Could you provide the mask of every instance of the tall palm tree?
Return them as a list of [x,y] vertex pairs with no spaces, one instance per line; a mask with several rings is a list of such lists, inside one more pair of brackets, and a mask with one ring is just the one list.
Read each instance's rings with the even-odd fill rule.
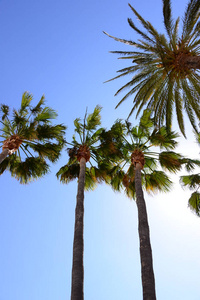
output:
[[[144,188],[148,193],[153,193],[159,191],[169,191],[172,183],[166,174],[158,168],[160,167],[166,171],[173,172],[175,173],[181,169],[183,164],[187,167],[192,167],[196,163],[200,163],[183,157],[179,154],[173,151],[177,144],[175,139],[178,135],[174,132],[167,132],[165,127],[161,127],[160,129],[154,129],[153,122],[150,118],[150,111],[145,110],[138,126],[132,127],[130,123],[126,122],[127,132],[127,137],[123,136],[122,138],[124,143],[121,151],[123,152],[124,156],[113,168],[110,174],[111,176],[111,186],[116,190],[123,188],[128,196],[136,199],[136,203],[138,211],[138,228],[140,244],[141,271],[142,275],[143,297],[144,300],[156,300],[155,280],[154,277],[152,253],[149,230],[148,220],[145,201],[143,191]],[[162,152],[156,152],[155,147],[159,147]]]
[[[79,140],[77,140],[74,134],[72,143],[66,143],[70,146],[68,149],[69,158],[68,163],[59,170],[56,177],[63,183],[67,183],[75,179],[78,179],[78,186],[75,216],[75,224],[74,233],[73,252],[72,278],[71,291],[71,300],[84,300],[84,275],[83,256],[84,240],[83,236],[84,214],[84,189],[89,189],[94,188],[94,185],[106,179],[107,175],[106,171],[108,162],[104,161],[103,145],[100,146],[100,135],[105,129],[100,128],[101,122],[101,118],[100,114],[101,108],[97,105],[93,113],[88,115],[86,114],[83,123],[79,118],[74,120],[75,129],[75,133],[78,134]],[[90,167],[86,166],[87,161],[90,165]],[[94,162],[94,165],[91,163]]]
[[0,123],[1,125],[0,129],[1,135],[0,135],[2,147],[2,151],[0,154],[0,175],[6,170],[10,171],[11,175],[20,181],[20,183],[25,183],[42,176],[48,172],[49,166],[46,161],[56,162],[64,145],[64,136],[66,127],[62,124],[52,125],[52,120],[56,118],[57,114],[54,110],[44,105],[45,100],[43,95],[36,106],[32,106],[33,96],[26,91],[22,96],[21,105],[18,110],[13,110],[12,118],[9,118],[9,107],[6,105],[1,105],[0,110],[1,114],[2,114]]
[[184,109],[195,131],[199,131],[195,122],[200,119],[200,111],[199,107],[200,101],[200,89],[199,85],[200,79],[199,73],[200,67],[200,41],[199,37],[200,31],[200,0],[190,0],[186,8],[185,14],[182,20],[182,31],[179,35],[178,29],[179,25],[179,17],[175,21],[172,17],[171,6],[171,0],[163,0],[163,13],[166,35],[158,32],[149,21],[147,21],[129,4],[130,8],[145,30],[140,30],[129,17],[128,22],[135,33],[139,34],[140,38],[136,41],[117,38],[106,33],[110,37],[120,42],[133,46],[137,50],[131,51],[110,51],[122,55],[121,59],[131,59],[132,65],[119,70],[119,75],[111,79],[111,80],[125,76],[130,74],[131,78],[130,81],[121,87],[116,93],[116,95],[128,88],[129,90],[121,100],[116,107],[129,97],[132,97],[133,105],[129,116],[136,110],[138,115],[142,109],[147,108],[151,109],[155,116],[154,123],[162,127],[164,123],[169,131],[171,127],[173,112],[175,110],[179,127],[185,137],[185,129],[183,117],[183,111]]

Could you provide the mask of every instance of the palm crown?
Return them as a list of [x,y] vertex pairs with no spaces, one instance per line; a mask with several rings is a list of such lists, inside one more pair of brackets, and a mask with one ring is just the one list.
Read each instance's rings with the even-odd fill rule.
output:
[[136,42],[131,40],[120,39],[105,33],[109,36],[116,40],[139,49],[135,51],[112,51],[112,53],[122,54],[122,59],[131,59],[132,66],[117,71],[121,74],[110,80],[129,75],[133,75],[132,79],[118,90],[116,95],[128,88],[130,89],[121,100],[118,104],[117,107],[130,96],[133,96],[133,106],[129,115],[130,116],[134,110],[137,110],[137,116],[144,107],[151,109],[154,114],[154,124],[161,126],[165,123],[168,130],[171,128],[173,111],[175,109],[180,130],[185,136],[185,130],[183,118],[183,109],[185,110],[190,121],[195,131],[198,131],[196,121],[200,119],[199,99],[200,91],[199,85],[200,53],[200,41],[199,37],[200,29],[200,24],[199,20],[200,12],[200,4],[199,0],[190,0],[187,6],[183,20],[182,33],[178,35],[179,18],[174,21],[172,17],[170,0],[163,0],[163,9],[164,23],[167,35],[161,34],[155,29],[151,23],[147,21],[129,4],[132,11],[144,27],[145,31],[140,30],[131,19],[128,19],[129,24],[134,31],[142,38]]
[[[126,128],[125,134],[122,138],[123,142],[120,147],[123,154],[123,158],[119,159],[113,168],[110,174],[111,176],[111,184],[114,190],[119,190],[123,188],[128,196],[132,198],[135,197],[135,164],[138,163],[141,165],[142,185],[145,190],[150,194],[159,191],[169,191],[172,183],[165,171],[175,173],[181,169],[184,164],[187,171],[193,170],[196,165],[200,165],[200,161],[187,158],[178,153],[173,151],[176,147],[178,134],[172,131],[168,132],[164,126],[159,129],[154,128],[153,119],[149,117],[151,113],[149,110],[145,110],[141,118],[138,126],[133,126],[128,122],[121,125]],[[161,151],[155,151],[158,146]]]
[[1,131],[1,142],[3,151],[7,151],[8,156],[0,163],[0,175],[6,170],[9,170],[12,176],[16,177],[21,183],[26,183],[32,179],[35,179],[47,173],[49,169],[46,159],[54,163],[59,157],[61,150],[64,145],[64,136],[66,127],[62,124],[54,125],[51,124],[52,120],[56,118],[57,114],[54,110],[44,105],[45,101],[44,96],[39,101],[36,106],[31,106],[33,98],[33,96],[27,92],[25,92],[22,97],[21,105],[19,110],[14,110],[12,119],[9,118],[9,107],[6,105],[1,105],[0,110],[2,114],[0,131]]
[[[79,177],[80,165],[79,163],[81,158],[84,157],[87,163],[89,162],[90,167],[86,167],[85,174],[85,189],[93,189],[96,185],[98,183],[107,178],[106,172],[106,168],[105,168],[107,164],[104,158],[105,156],[104,150],[100,144],[100,136],[104,131],[104,129],[100,127],[101,123],[101,118],[100,113],[102,107],[96,106],[93,113],[88,115],[86,112],[83,123],[80,118],[75,119],[74,123],[75,129],[75,134],[73,135],[72,142],[66,142],[70,146],[67,150],[69,155],[69,159],[67,164],[60,169],[57,173],[57,178],[59,178],[62,183],[67,183]],[[79,138],[77,140],[76,134]]]

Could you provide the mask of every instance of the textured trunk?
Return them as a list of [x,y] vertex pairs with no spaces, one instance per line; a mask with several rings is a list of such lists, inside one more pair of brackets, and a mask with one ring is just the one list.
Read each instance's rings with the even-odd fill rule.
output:
[[2,163],[2,162],[9,154],[9,150],[8,149],[4,149],[0,154],[0,163]]
[[74,233],[73,254],[72,277],[71,296],[71,300],[83,300],[84,298],[83,285],[84,279],[83,256],[84,245],[83,238],[84,211],[84,194],[85,176],[85,172],[86,162],[85,158],[82,157],[80,160],[80,169],[78,185],[77,200],[75,214],[75,224]]
[[192,56],[184,55],[182,59],[180,60],[180,64],[181,63],[189,69],[200,69],[200,56]]
[[135,172],[135,180],[136,198],[136,202],[138,210],[138,228],[140,244],[140,250],[141,268],[142,276],[143,296],[143,300],[156,300],[155,283],[153,268],[152,249],[151,251],[150,237],[148,221],[145,201],[142,188],[141,173],[141,165],[138,163],[136,163]]

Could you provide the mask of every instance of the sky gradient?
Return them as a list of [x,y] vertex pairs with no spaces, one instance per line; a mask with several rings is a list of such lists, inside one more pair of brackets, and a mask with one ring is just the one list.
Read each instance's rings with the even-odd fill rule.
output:
[[[113,96],[128,78],[107,83],[103,83],[116,75],[116,71],[128,64],[108,52],[112,50],[128,49],[126,45],[122,45],[104,35],[102,30],[118,37],[135,40],[137,36],[129,26],[127,21],[128,17],[135,19],[126,1],[118,0],[114,2],[110,0],[95,1],[39,0],[0,0],[0,73],[1,91],[0,102],[18,109],[24,90],[34,95],[34,104],[44,95],[48,105],[58,112],[57,122],[67,125],[66,139],[70,142],[74,129],[73,120],[78,117],[83,118],[87,107],[90,113],[98,103],[102,108],[102,126],[109,128],[117,118],[126,118],[131,108],[132,100],[128,100],[115,111],[115,106],[121,98]],[[0,219],[0,300],[63,300],[70,299],[72,252],[74,222],[74,215],[77,187],[76,181],[65,186],[56,179],[55,174],[67,161],[67,152],[63,150],[61,159],[51,169],[51,173],[37,181],[23,187],[7,171],[1,176]],[[84,229],[85,247],[84,251],[85,279],[85,300],[123,300],[142,299],[139,250],[137,226],[137,212],[135,203],[124,196],[113,192],[109,186],[101,185],[94,191],[85,193],[85,222]],[[149,220],[156,282],[157,300],[200,300],[199,280],[200,260],[200,220],[192,214],[187,205],[190,192],[179,187],[179,176],[173,176],[175,184],[171,193],[157,195],[152,197],[145,194]],[[163,33],[162,0],[133,0],[131,5]],[[180,138],[179,152],[199,159],[199,148],[195,143],[189,123],[186,129],[187,140]],[[172,0],[174,17],[182,16],[187,1]],[[135,126],[138,122],[133,115],[130,120]],[[177,129],[175,121],[173,129]]]

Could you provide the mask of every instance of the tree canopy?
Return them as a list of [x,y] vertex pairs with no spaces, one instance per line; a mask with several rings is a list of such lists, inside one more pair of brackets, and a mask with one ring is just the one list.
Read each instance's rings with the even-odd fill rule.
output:
[[200,67],[200,41],[199,37],[200,29],[200,23],[199,19],[200,13],[200,2],[197,0],[190,0],[187,6],[182,22],[182,33],[178,32],[180,19],[173,20],[170,0],[163,0],[163,15],[166,34],[160,33],[150,22],[145,20],[129,3],[129,5],[133,13],[142,25],[143,29],[138,28],[132,20],[128,17],[128,22],[130,26],[139,37],[137,41],[117,38],[106,33],[111,38],[135,48],[135,50],[125,51],[111,51],[111,53],[121,54],[121,59],[126,59],[131,60],[131,65],[118,71],[119,75],[111,79],[111,80],[125,76],[131,76],[131,79],[117,91],[115,95],[128,90],[116,107],[117,107],[129,97],[133,100],[133,106],[129,114],[129,117],[136,110],[138,116],[141,111],[146,108],[150,109],[154,118],[154,123],[160,127],[165,125],[169,131],[172,125],[173,114],[176,114],[179,127],[181,132],[185,137],[185,129],[183,112],[185,111],[195,131],[198,132],[198,125],[200,118],[200,111],[199,107],[200,101],[200,89],[199,85],[200,79],[199,73]]
[[66,127],[62,124],[53,125],[52,122],[57,116],[56,111],[45,105],[45,99],[43,95],[36,106],[32,106],[33,96],[26,91],[22,96],[21,105],[18,110],[14,109],[11,117],[9,116],[10,112],[10,108],[6,105],[2,104],[0,108],[1,115],[0,128],[1,135],[0,135],[2,147],[3,150],[7,149],[8,156],[0,163],[0,175],[7,169],[11,174],[13,176],[22,183],[26,183],[31,180],[36,179],[46,174],[49,170],[49,166],[47,160],[51,162],[56,162],[60,155],[62,149],[65,143],[64,136]]

